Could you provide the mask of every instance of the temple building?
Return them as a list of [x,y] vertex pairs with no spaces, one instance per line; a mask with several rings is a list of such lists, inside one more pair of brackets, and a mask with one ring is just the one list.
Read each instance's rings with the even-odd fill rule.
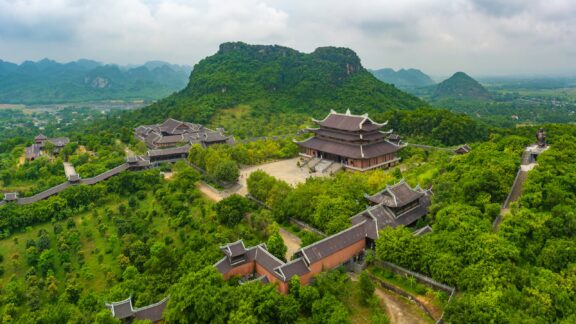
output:
[[134,320],[147,320],[156,323],[163,321],[163,312],[167,304],[169,298],[167,297],[157,303],[139,308],[134,308],[132,304],[132,298],[131,296],[127,299],[119,302],[105,303],[106,307],[111,311],[113,317],[126,323],[130,323]]
[[344,168],[359,171],[364,171],[376,168],[383,168],[393,166],[399,163],[400,159],[396,153],[404,146],[397,134],[392,134],[392,130],[386,132],[381,130],[387,123],[376,123],[366,115],[352,115],[349,110],[343,114],[332,111],[322,120],[312,120],[317,124],[318,128],[308,128],[307,131],[314,133],[314,136],[303,141],[295,141],[300,147],[300,155],[305,157],[325,159],[340,163]]
[[54,145],[54,153],[58,153],[60,149],[61,149],[70,142],[69,138],[65,137],[55,138],[49,138],[42,134],[40,134],[34,138],[34,143],[30,146],[25,148],[25,156],[28,161],[33,161],[41,155],[46,143],[50,143]]
[[[360,258],[366,249],[374,247],[379,235],[379,231],[386,227],[396,227],[402,225],[411,225],[424,216],[430,203],[431,190],[422,190],[419,186],[412,188],[403,180],[392,186],[388,186],[383,190],[373,195],[365,195],[366,199],[372,205],[362,212],[351,217],[351,227],[305,247],[296,252],[293,260],[287,263],[280,260],[267,251],[265,243],[246,249],[242,240],[222,246],[221,250],[226,256],[214,265],[227,280],[237,275],[245,282],[257,281],[277,284],[280,292],[287,293],[289,281],[293,276],[298,275],[302,285],[309,284],[313,277],[325,270],[335,268],[352,260]],[[420,235],[432,229],[416,231],[414,235]]]
[[233,144],[234,139],[224,135],[224,129],[212,130],[198,124],[183,122],[170,118],[160,124],[138,126],[135,130],[135,134],[136,138],[144,142],[150,149],[155,149],[167,147],[172,147],[185,144],[199,144],[205,147],[215,144]]
[[466,144],[460,146],[454,150],[454,153],[458,155],[461,155],[469,153],[472,150],[470,146]]
[[427,209],[430,204],[430,197],[432,194],[431,190],[426,190],[417,186],[413,188],[403,180],[391,186],[387,185],[383,190],[373,195],[365,195],[365,197],[371,205],[364,211],[352,217],[352,224],[356,224],[361,222],[365,219],[373,219],[376,226],[375,236],[378,237],[378,231],[386,227],[408,226],[413,224],[418,220],[427,214]]

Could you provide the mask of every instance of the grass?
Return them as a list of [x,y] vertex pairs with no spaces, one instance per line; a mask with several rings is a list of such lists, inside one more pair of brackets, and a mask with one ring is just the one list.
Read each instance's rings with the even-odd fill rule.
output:
[[[83,253],[85,257],[85,265],[79,271],[89,271],[95,276],[91,279],[85,280],[86,288],[95,291],[101,291],[106,286],[104,285],[106,272],[97,270],[119,270],[116,268],[106,269],[102,269],[102,265],[108,264],[115,264],[114,258],[117,254],[104,254],[104,261],[99,263],[97,255],[94,251],[100,251],[104,252],[107,244],[107,239],[97,232],[97,222],[92,216],[90,212],[87,211],[69,218],[73,220],[81,234],[81,245],[78,251]],[[27,240],[35,240],[39,237],[38,233],[42,230],[48,231],[51,241],[51,246],[55,247],[57,243],[53,231],[53,225],[59,224],[66,228],[67,219],[52,223],[46,223],[27,228],[25,232],[15,234],[8,238],[0,241],[0,253],[5,256],[4,266],[6,270],[4,276],[0,278],[0,284],[4,285],[9,281],[12,276],[21,277],[27,272],[30,267],[25,260]],[[112,210],[117,210],[120,203],[126,203],[125,199],[119,201],[107,204],[97,209],[102,210],[106,208]],[[55,277],[59,280],[63,280],[65,277],[64,269],[57,267],[55,273]],[[17,265],[12,264],[11,259],[15,254],[19,255],[19,261]],[[115,228],[110,227],[109,232]],[[89,236],[87,232],[93,232]]]
[[350,311],[350,318],[353,323],[371,323],[373,316],[379,315],[386,317],[386,311],[382,307],[374,306],[365,306],[360,303],[360,290],[358,282],[348,280],[346,283],[346,291],[348,294],[343,298],[343,302]]
[[[127,198],[117,198],[106,204],[96,208],[108,228],[103,236],[98,230],[98,220],[94,218],[91,210],[77,214],[69,218],[73,220],[80,234],[80,246],[77,254],[84,254],[84,264],[77,267],[78,256],[72,256],[73,265],[72,270],[79,280],[80,285],[84,290],[99,293],[104,291],[108,286],[108,276],[122,273],[116,258],[121,252],[120,241],[112,245],[110,239],[116,237],[116,228],[113,221],[106,217],[106,210],[116,212],[121,204],[127,204]],[[51,223],[46,223],[27,228],[24,232],[14,234],[10,237],[0,241],[0,252],[4,257],[3,265],[5,270],[4,275],[0,277],[0,287],[5,286],[13,276],[22,279],[30,268],[26,261],[26,240],[37,240],[39,231],[44,230],[48,232],[51,240],[51,248],[57,248],[56,236],[53,231],[53,224],[61,224],[65,229],[69,219]],[[173,244],[177,246],[184,244],[178,240],[176,232],[169,227],[169,221],[167,216],[159,216],[152,219],[150,230],[158,238],[170,236],[174,239]],[[145,199],[139,202],[138,209],[146,213],[155,207],[155,199],[149,194]],[[60,283],[58,288],[63,289],[66,276],[66,272],[58,262],[54,262],[57,266],[54,273],[56,278]],[[18,256],[18,262],[12,262],[14,255]]]
[[418,282],[414,279],[411,279],[394,273],[386,269],[373,266],[368,269],[370,273],[379,279],[385,282],[393,285],[417,297],[441,313],[448,299],[448,295],[442,291],[436,291]]

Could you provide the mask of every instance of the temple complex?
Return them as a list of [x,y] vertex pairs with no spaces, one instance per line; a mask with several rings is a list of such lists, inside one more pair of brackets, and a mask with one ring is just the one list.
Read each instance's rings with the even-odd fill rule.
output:
[[41,155],[46,143],[50,143],[54,145],[54,153],[58,153],[64,146],[70,142],[69,138],[65,137],[57,138],[49,138],[42,134],[40,134],[34,138],[34,143],[30,146],[25,148],[25,156],[28,161],[33,161]]
[[215,144],[232,144],[235,139],[225,136],[223,128],[215,131],[198,124],[183,122],[170,118],[160,124],[138,126],[135,130],[135,134],[136,138],[144,142],[149,148],[154,149],[168,147],[172,147],[185,144],[199,144],[205,147]]
[[366,115],[352,115],[349,110],[343,114],[332,111],[322,120],[312,120],[317,124],[318,128],[308,128],[307,131],[314,133],[314,136],[303,141],[295,141],[300,147],[300,155],[305,157],[325,159],[340,163],[344,168],[359,171],[364,171],[376,168],[381,168],[393,166],[399,163],[400,159],[396,154],[403,146],[397,134],[392,134],[392,130],[388,131],[381,131],[387,123],[376,123]]
[[314,276],[325,270],[335,268],[351,260],[362,257],[365,249],[374,248],[376,239],[378,239],[380,230],[386,227],[408,226],[414,223],[425,215],[430,202],[431,191],[422,189],[418,186],[412,188],[403,180],[392,186],[388,186],[383,190],[373,195],[364,195],[371,206],[360,213],[351,217],[351,227],[305,247],[296,252],[293,260],[287,263],[278,259],[268,252],[265,243],[252,247],[246,248],[242,240],[222,246],[221,250],[226,256],[214,265],[226,279],[236,276],[242,277],[244,282],[255,281],[276,283],[280,292],[288,293],[288,283],[293,276],[298,275],[302,285],[308,284]]

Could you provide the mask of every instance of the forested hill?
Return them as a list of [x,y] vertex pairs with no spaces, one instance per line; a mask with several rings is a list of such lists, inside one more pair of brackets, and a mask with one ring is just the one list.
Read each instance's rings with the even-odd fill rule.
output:
[[457,72],[449,78],[438,84],[433,96],[436,99],[449,98],[467,100],[490,100],[490,93],[477,81],[463,72]]
[[350,107],[354,113],[367,112],[380,112],[391,109],[412,109],[427,106],[425,102],[378,80],[364,68],[355,52],[347,48],[321,47],[308,55],[286,47],[278,46],[251,45],[239,42],[221,44],[217,53],[202,60],[194,68],[187,86],[184,90],[138,112],[140,121],[158,121],[168,116],[198,122],[207,123],[218,111],[239,106],[248,107],[252,115],[284,113],[304,113],[318,117],[325,115],[331,109],[343,111]]
[[402,69],[395,71],[390,68],[382,68],[384,69],[372,70],[370,71],[376,78],[384,82],[392,84],[401,89],[410,89],[431,86],[435,84],[435,83],[428,75],[417,69]]
[[190,71],[190,67],[169,64],[165,62],[155,61],[148,62],[142,66],[130,67],[120,67],[116,65],[107,65],[94,61],[84,59],[67,63],[60,63],[47,59],[36,62],[26,61],[19,65],[0,60],[0,103],[22,103],[27,104],[50,103],[61,103],[103,100],[153,100],[161,98],[185,87]]

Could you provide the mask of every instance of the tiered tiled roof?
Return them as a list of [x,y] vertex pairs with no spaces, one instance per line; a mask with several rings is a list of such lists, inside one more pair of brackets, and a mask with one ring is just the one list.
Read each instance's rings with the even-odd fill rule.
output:
[[303,141],[297,142],[299,146],[317,151],[353,159],[368,159],[377,157],[396,152],[402,147],[399,143],[394,143],[387,140],[392,131],[384,132],[379,130],[388,123],[376,123],[366,115],[352,115],[349,110],[344,114],[336,112],[332,110],[326,118],[320,121],[315,119],[314,122],[318,124],[319,128],[309,128],[308,131],[313,132],[316,136]]
[[376,204],[381,204],[385,205],[389,207],[402,207],[422,197],[426,192],[419,187],[411,188],[403,179],[400,182],[392,186],[387,185],[385,189],[373,195],[365,195],[366,199]]
[[222,129],[215,131],[198,124],[183,122],[170,118],[160,124],[148,125],[143,125],[135,128],[135,133],[136,137],[146,143],[148,147],[155,148],[165,146],[174,146],[182,143],[195,144],[197,143],[206,146],[215,143],[233,143],[233,139],[222,134]]
[[350,131],[372,131],[377,130],[381,128],[387,124],[387,122],[383,123],[377,123],[370,119],[367,114],[361,115],[355,115],[351,114],[349,110],[344,114],[336,112],[332,109],[328,116],[327,116],[322,120],[312,120],[319,125],[323,127],[341,130]]

